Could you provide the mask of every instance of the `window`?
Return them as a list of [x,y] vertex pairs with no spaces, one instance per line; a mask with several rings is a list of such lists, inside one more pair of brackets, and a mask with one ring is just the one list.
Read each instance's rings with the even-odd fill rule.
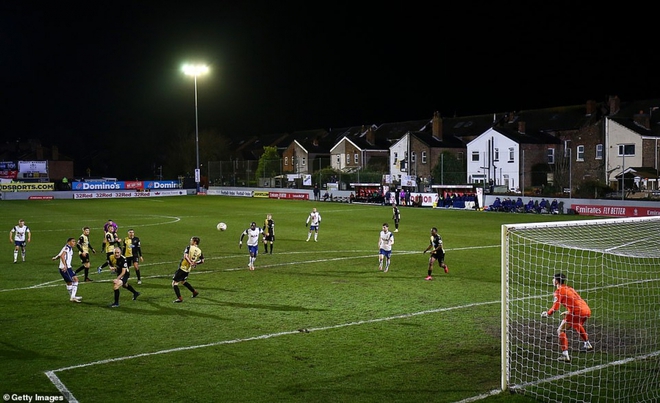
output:
[[416,162],[416,153],[417,152],[413,151],[411,153],[411,162],[414,163]]
[[427,162],[427,155],[426,151],[422,151],[421,157],[422,161],[422,164],[426,164]]
[[585,146],[583,145],[579,145],[576,149],[576,161],[584,161],[585,151]]
[[306,164],[306,157],[302,157],[302,166],[305,166]]
[[479,152],[477,151],[473,151],[472,154],[471,158],[472,162],[479,162],[480,160],[479,156]]
[[355,164],[358,164],[359,162],[359,155],[360,154],[356,153],[354,155],[354,160]]
[[288,166],[288,161],[289,161],[288,157],[285,157],[285,166]]
[[595,159],[603,160],[603,145],[601,144],[597,144],[596,147],[596,154]]
[[339,167],[341,163],[341,158],[339,154],[337,154],[337,166]]
[[554,148],[551,148],[547,149],[547,160],[548,164],[554,164],[555,162],[555,150]]
[[635,145],[633,144],[619,144],[618,147],[618,156],[634,156],[635,154]]
[[499,161],[499,148],[494,148],[493,160],[495,161]]
[[515,159],[514,148],[512,147],[510,148],[509,149],[509,162],[513,162]]
[[394,152],[393,158],[394,156],[393,165],[397,166],[396,165],[398,161],[398,153],[396,152]]
[[350,163],[350,154],[347,153],[346,156],[346,164],[349,165]]

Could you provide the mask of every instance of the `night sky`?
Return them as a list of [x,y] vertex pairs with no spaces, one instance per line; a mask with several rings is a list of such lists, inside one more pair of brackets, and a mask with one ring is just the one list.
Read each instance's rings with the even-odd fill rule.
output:
[[71,155],[119,139],[123,142],[140,139],[140,147],[158,140],[165,131],[194,129],[194,80],[180,72],[184,62],[203,62],[209,65],[212,73],[198,79],[199,130],[212,128],[230,137],[425,119],[438,110],[442,116],[460,116],[581,104],[590,99],[605,101],[609,95],[618,95],[622,101],[657,98],[660,49],[651,11],[638,6],[630,10],[608,10],[593,2],[461,2],[459,6],[444,2],[373,3],[372,7],[353,2],[196,1],[122,2],[2,2],[0,8],[2,104],[0,133],[4,142],[38,137],[47,145],[54,144]]

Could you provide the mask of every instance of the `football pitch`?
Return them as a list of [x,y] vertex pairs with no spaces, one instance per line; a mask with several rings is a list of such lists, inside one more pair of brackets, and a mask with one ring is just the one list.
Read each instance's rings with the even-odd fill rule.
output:
[[[2,395],[62,396],[82,402],[470,402],[533,402],[528,398],[508,394],[488,395],[500,387],[500,238],[501,224],[569,220],[566,216],[534,215],[401,207],[401,225],[395,236],[390,271],[378,271],[378,234],[386,221],[394,231],[391,207],[339,203],[239,198],[184,196],[122,200],[1,201],[0,225],[5,231],[5,247],[0,260],[1,352],[4,363],[0,372]],[[119,308],[108,307],[113,302],[112,275],[107,270],[97,275],[95,268],[106,260],[101,248],[104,222],[114,220],[123,239],[130,228],[142,242],[141,286],[132,269],[130,282],[141,295],[133,302],[130,292],[122,288]],[[70,237],[79,238],[83,226],[91,227],[90,243],[98,252],[91,257],[90,283],[81,282],[78,291],[83,303],[71,303],[54,257]],[[199,236],[206,262],[192,271],[188,279],[200,294],[196,299],[182,286],[183,303],[175,304],[171,280],[191,236]],[[254,221],[261,227],[267,213],[272,213],[276,231],[273,254],[266,254],[261,243],[254,271],[248,270],[248,250],[239,246],[240,234]],[[444,241],[448,274],[435,264],[432,281],[426,281],[429,255],[421,253],[429,245],[430,228],[435,226]],[[8,232],[22,218],[33,234],[25,262],[13,263],[13,243],[7,242]],[[307,240],[305,221],[314,206],[322,218],[317,242]],[[228,230],[217,231],[217,222],[226,222]],[[72,266],[75,270],[81,263],[75,254]]]

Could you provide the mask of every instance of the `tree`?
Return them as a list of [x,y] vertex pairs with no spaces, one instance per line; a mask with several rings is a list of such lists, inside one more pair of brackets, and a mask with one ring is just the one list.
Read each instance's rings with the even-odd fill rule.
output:
[[281,159],[276,147],[272,146],[264,146],[264,152],[260,158],[258,164],[257,169],[255,173],[255,178],[258,182],[259,178],[271,178],[280,174],[281,172]]
[[[167,157],[163,167],[167,177],[175,177],[180,175],[187,176],[192,176],[196,168],[197,158],[197,146],[195,138],[195,132],[185,128],[181,128],[166,142]],[[199,132],[199,159],[201,175],[206,177],[207,171],[208,161],[217,161],[225,159],[229,159],[230,141],[228,138],[222,135],[215,129],[210,129]]]

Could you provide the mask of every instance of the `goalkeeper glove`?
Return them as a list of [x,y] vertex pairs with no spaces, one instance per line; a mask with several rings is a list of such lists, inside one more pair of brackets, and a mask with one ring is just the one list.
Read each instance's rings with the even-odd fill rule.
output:
[[547,318],[549,316],[547,312],[548,311],[544,311],[541,313],[541,317],[543,318]]

